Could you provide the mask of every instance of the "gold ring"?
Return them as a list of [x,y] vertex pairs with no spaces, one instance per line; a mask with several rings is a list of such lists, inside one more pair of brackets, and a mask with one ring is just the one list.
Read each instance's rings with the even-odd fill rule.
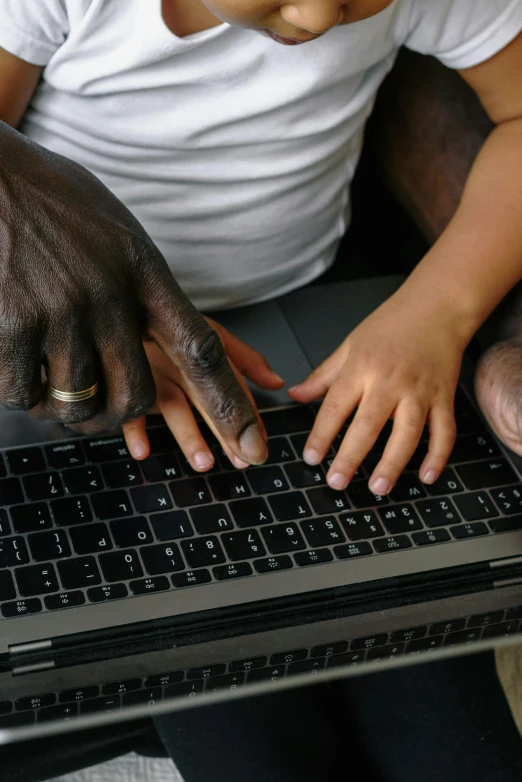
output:
[[65,402],[80,402],[91,398],[96,395],[99,385],[97,381],[96,383],[90,387],[90,388],[75,392],[68,392],[59,390],[55,388],[50,384],[48,384],[48,389],[51,396],[58,400]]

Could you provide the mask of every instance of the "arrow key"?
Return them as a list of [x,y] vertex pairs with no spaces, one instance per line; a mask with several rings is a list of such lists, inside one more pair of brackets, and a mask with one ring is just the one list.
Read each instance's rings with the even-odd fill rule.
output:
[[499,489],[492,490],[491,493],[496,504],[502,513],[509,515],[516,514],[522,512],[522,486],[518,485]]

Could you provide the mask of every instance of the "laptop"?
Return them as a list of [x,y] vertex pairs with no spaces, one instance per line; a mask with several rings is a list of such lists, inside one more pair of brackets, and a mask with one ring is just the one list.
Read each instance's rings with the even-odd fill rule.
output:
[[[143,464],[131,461],[120,433],[97,437],[73,436],[61,426],[36,424],[27,414],[3,413],[0,431],[0,743],[23,740],[344,677],[522,642],[522,462],[499,444],[487,428],[469,394],[472,366],[466,363],[456,401],[458,439],[446,470],[434,486],[422,486],[416,473],[427,445],[423,442],[389,498],[374,497],[366,485],[385,438],[381,437],[346,492],[334,492],[325,485],[326,465],[310,468],[299,459],[318,406],[290,406],[285,392],[255,393],[270,437],[267,464],[241,472],[231,469],[215,440],[216,468],[204,475],[193,473],[160,417],[149,418],[152,454]],[[217,316],[223,324],[262,352],[289,385],[299,382],[367,315],[398,288],[403,279],[397,276],[309,287],[280,299]]]

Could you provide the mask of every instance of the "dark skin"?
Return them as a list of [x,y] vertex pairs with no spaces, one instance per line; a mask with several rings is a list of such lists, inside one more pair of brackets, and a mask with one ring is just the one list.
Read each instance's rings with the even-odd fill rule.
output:
[[[0,246],[3,250],[0,272],[0,403],[11,409],[28,410],[37,407],[50,419],[71,424],[85,423],[82,431],[100,431],[145,413],[155,403],[156,389],[141,338],[151,338],[179,369],[183,389],[201,411],[230,454],[249,463],[262,463],[266,457],[266,445],[256,410],[229,363],[221,339],[181,291],[159,251],[134,217],[96,178],[79,165],[35,145],[6,124],[0,123]],[[72,404],[55,401],[41,381],[42,363],[52,386],[65,390],[82,390],[101,380],[100,393],[88,401]]]

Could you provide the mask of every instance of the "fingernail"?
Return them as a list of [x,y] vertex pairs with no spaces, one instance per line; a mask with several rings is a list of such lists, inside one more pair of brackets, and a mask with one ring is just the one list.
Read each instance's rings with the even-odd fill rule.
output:
[[281,383],[285,383],[284,378],[283,378],[278,374],[274,372],[273,373],[274,377]]
[[233,454],[231,461],[237,469],[244,469],[249,467],[250,465],[247,463],[241,460]]
[[329,485],[333,488],[338,490],[342,490],[346,488],[348,482],[345,476],[339,473],[334,473],[328,480]]
[[370,485],[370,491],[375,495],[382,496],[387,494],[391,491],[392,487],[390,483],[387,479],[383,478],[379,478]]
[[422,479],[424,483],[429,484],[433,484],[437,479],[437,472],[434,470],[428,470],[424,475]]
[[321,461],[319,455],[316,450],[311,448],[306,448],[303,453],[303,458],[305,462],[309,465],[314,466],[318,465]]
[[258,464],[262,464],[267,457],[267,446],[265,441],[257,424],[251,424],[245,431],[240,438],[239,443],[243,453],[249,463]]
[[138,442],[131,445],[133,446],[129,446],[129,450],[133,458],[138,460],[145,457],[147,453],[147,449],[145,445]]
[[296,385],[295,385],[288,389],[288,392],[291,392],[297,390],[300,386],[300,384]]
[[213,464],[213,460],[212,456],[207,452],[201,451],[196,453],[193,457],[193,462],[195,466],[199,469],[203,470],[209,468]]

